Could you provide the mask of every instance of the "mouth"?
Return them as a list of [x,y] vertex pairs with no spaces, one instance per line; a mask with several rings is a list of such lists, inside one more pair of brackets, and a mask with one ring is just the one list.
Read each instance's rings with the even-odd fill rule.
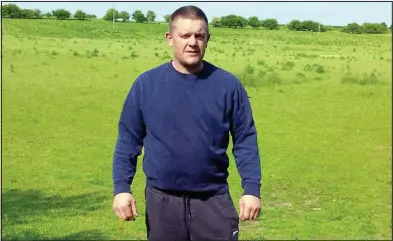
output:
[[199,53],[199,51],[186,51],[187,54],[193,56],[197,56]]

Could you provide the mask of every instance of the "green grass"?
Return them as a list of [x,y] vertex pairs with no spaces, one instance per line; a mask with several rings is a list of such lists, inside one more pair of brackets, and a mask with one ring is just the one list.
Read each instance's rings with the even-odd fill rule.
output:
[[[211,28],[212,40],[207,48],[206,60],[231,71],[239,77],[249,93],[257,128],[262,161],[262,213],[258,221],[241,223],[240,239],[391,239],[392,176],[391,171],[392,94],[391,35],[350,35],[337,32],[317,33],[302,33],[283,30],[277,31],[219,29]],[[137,200],[139,216],[136,222],[124,222],[117,219],[112,210],[112,197],[111,163],[117,132],[117,123],[124,99],[132,83],[139,74],[171,58],[171,51],[164,38],[167,25],[115,23],[116,32],[112,35],[112,24],[101,21],[82,21],[20,20],[3,19],[2,84],[2,238],[10,239],[145,239],[144,208],[144,177],[140,162],[132,189]],[[230,188],[237,208],[242,189],[230,148]]]

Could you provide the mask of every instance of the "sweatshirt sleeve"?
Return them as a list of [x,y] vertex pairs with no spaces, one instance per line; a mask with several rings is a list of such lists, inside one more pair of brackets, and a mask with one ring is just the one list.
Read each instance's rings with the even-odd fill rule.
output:
[[233,153],[239,174],[240,174],[244,191],[243,195],[251,195],[260,197],[261,177],[261,172],[260,159],[257,140],[257,133],[252,114],[252,110],[248,96],[244,88],[236,78],[235,88],[233,98],[233,107],[231,129],[231,133],[233,145]]
[[136,172],[137,158],[141,153],[144,138],[146,134],[141,109],[141,89],[139,79],[137,79],[133,84],[124,102],[118,125],[118,135],[114,153],[112,174],[114,189],[114,195],[125,192],[131,193],[130,187]]

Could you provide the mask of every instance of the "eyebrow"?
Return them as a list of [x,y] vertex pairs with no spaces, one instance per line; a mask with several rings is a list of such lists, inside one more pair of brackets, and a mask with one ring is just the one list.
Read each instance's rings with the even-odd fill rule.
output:
[[[186,31],[182,31],[178,33],[181,35],[187,35],[194,34],[194,33],[193,33]],[[197,35],[206,35],[206,33],[204,30],[203,32],[199,32],[195,33],[196,36]]]

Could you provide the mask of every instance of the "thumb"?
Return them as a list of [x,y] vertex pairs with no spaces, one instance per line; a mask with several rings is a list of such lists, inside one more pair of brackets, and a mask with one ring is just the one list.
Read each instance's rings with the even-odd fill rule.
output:
[[134,217],[137,217],[138,216],[137,212],[136,201],[137,200],[133,199],[131,201],[131,207]]
[[244,203],[242,197],[239,201],[239,216],[241,219],[244,213]]

